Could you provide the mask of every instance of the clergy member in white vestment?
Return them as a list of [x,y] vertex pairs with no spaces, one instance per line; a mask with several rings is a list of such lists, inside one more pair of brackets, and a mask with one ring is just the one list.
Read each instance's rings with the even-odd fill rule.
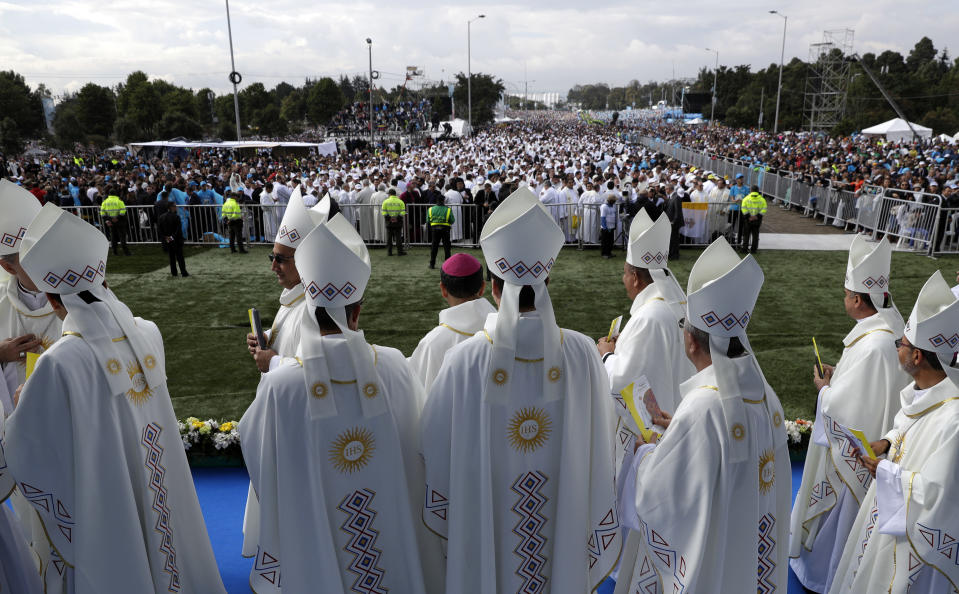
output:
[[[299,353],[301,320],[306,307],[304,289],[294,259],[295,252],[306,236],[318,225],[327,220],[330,204],[328,194],[312,208],[307,209],[300,196],[300,186],[296,187],[291,196],[277,235],[271,255],[271,268],[283,289],[279,299],[280,305],[271,328],[264,332],[268,346],[266,350],[261,350],[252,332],[247,335],[248,348],[261,372],[266,372],[279,366],[285,358],[294,358]],[[258,537],[258,519],[256,494],[250,485],[244,517],[242,554],[247,557],[255,556]]]
[[64,336],[38,359],[35,370],[23,388],[18,406],[7,421],[4,451],[8,467],[24,497],[32,503],[59,558],[51,564],[72,574],[67,590],[80,593],[141,592],[224,593],[167,390],[163,340],[154,323],[138,318],[104,285],[108,244],[101,232],[75,216],[48,203],[27,229],[20,249],[20,262],[36,285],[68,310],[63,325]]
[[596,192],[593,182],[586,182],[586,190],[580,198],[580,203],[582,211],[580,227],[580,237],[584,243],[593,244],[599,243],[600,220],[600,207],[604,201],[601,195]]
[[358,222],[359,231],[364,240],[368,242],[374,240],[375,234],[375,222],[378,216],[381,218],[378,210],[371,206],[371,198],[375,190],[368,180],[364,178],[363,183],[363,187],[357,194],[354,201],[355,207],[355,217]]
[[487,265],[495,274],[493,290],[500,312],[489,315],[484,331],[458,345],[448,353],[424,408],[422,441],[427,490],[421,517],[430,529],[447,539],[446,592],[462,594],[495,594],[503,592],[544,592],[582,594],[595,590],[613,570],[621,550],[622,533],[616,510],[612,424],[614,414],[606,375],[593,342],[582,334],[558,328],[545,284],[565,238],[550,214],[529,189],[523,186],[501,203],[484,225],[481,242]]
[[250,583],[255,593],[294,593],[398,592],[413,594],[442,591],[440,541],[421,526],[418,513],[424,497],[423,464],[418,454],[420,386],[398,350],[368,344],[358,326],[362,297],[371,273],[369,255],[359,233],[339,214],[309,233],[296,253],[296,262],[307,292],[308,305],[301,319],[301,358],[284,364],[261,377],[256,398],[240,421],[241,444],[252,484],[258,495],[260,535]]
[[421,382],[426,391],[430,389],[445,357],[451,348],[482,330],[489,314],[496,310],[484,296],[486,285],[483,276],[483,265],[473,256],[459,252],[445,261],[441,268],[440,286],[443,298],[451,306],[439,312],[439,325],[426,334],[408,360],[414,374]]
[[893,307],[883,308],[892,301],[888,294],[892,247],[888,241],[871,242],[857,234],[850,249],[844,286],[844,304],[847,314],[857,322],[843,340],[844,351],[835,368],[824,365],[824,379],[814,372],[814,381],[819,391],[814,437],[808,447],[802,482],[796,497],[791,519],[790,564],[799,579],[807,589],[821,593],[828,592],[850,530],[872,480],[867,469],[860,461],[842,428],[857,429],[874,439],[889,431],[900,408],[899,392],[910,381],[899,365],[895,342],[902,332],[901,317]]
[[388,196],[385,184],[380,184],[375,193],[373,193],[370,199],[373,229],[373,240],[379,243],[386,243],[386,233],[385,218],[381,213],[383,204]]
[[864,457],[860,458],[875,478],[858,513],[829,592],[834,594],[887,592],[891,594],[943,594],[959,592],[959,514],[957,508],[959,488],[959,368],[954,366],[955,351],[959,343],[959,303],[938,270],[922,288],[898,346],[899,361],[912,380],[900,393],[902,407],[891,430],[869,445],[880,460]]
[[791,474],[781,404],[765,380],[744,333],[763,282],[763,273],[751,255],[741,260],[724,238],[719,238],[702,253],[690,272],[684,338],[686,353],[699,372],[682,385],[683,397],[660,442],[646,445],[641,437],[632,468],[624,478],[621,518],[631,530],[615,592],[677,592],[725,594],[787,592],[788,526],[791,492]]
[[645,209],[641,209],[632,221],[622,280],[632,304],[629,319],[618,338],[609,341],[604,336],[597,345],[609,377],[611,391],[616,404],[617,464],[633,452],[633,441],[639,430],[619,392],[640,377],[645,375],[662,411],[672,416],[681,401],[680,385],[695,374],[695,370],[684,352],[683,333],[678,323],[684,314],[686,300],[684,292],[667,267],[669,240],[671,229],[667,216],[662,213],[654,224]]
[[5,459],[3,446],[4,442],[5,417],[6,411],[2,402],[0,402],[0,592],[5,593],[30,594],[40,594],[43,590],[39,574],[27,540],[21,529],[20,522],[11,509],[4,505],[6,499],[15,489],[16,483]]
[[[62,324],[44,293],[40,291],[19,264],[20,243],[26,229],[41,209],[39,201],[27,190],[6,180],[0,179],[0,268],[5,278],[0,284],[0,353],[3,378],[0,382],[0,400],[8,416],[14,411],[13,396],[18,387],[26,381],[26,352],[44,353],[60,337]],[[45,572],[52,560],[52,552],[42,524],[33,507],[17,489],[10,494],[10,502],[20,522],[20,528],[34,551],[39,571]],[[51,571],[47,591],[56,592],[62,591],[63,584],[54,579],[57,574]],[[0,497],[7,494],[0,488]]]
[[60,337],[61,323],[44,295],[34,284],[19,264],[18,254],[21,240],[26,229],[42,208],[35,196],[23,188],[4,179],[0,179],[0,268],[9,275],[0,282],[0,342],[0,363],[3,379],[0,383],[0,400],[9,415],[13,410],[12,396],[18,386],[25,381],[26,364],[26,352],[43,353]]

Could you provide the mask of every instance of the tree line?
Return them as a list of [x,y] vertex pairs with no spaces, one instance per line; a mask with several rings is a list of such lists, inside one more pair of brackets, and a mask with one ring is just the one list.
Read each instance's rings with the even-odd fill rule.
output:
[[[879,54],[865,53],[860,59],[877,77],[910,121],[932,128],[935,134],[955,134],[959,129],[959,59],[951,59],[947,49],[938,51],[929,37],[923,37],[906,56],[889,49]],[[772,131],[779,75],[779,63],[754,72],[746,64],[732,67],[721,65],[716,71],[716,119],[730,126],[757,128],[761,104],[763,115],[762,129]],[[687,88],[686,93],[708,94],[712,91],[714,72],[712,68],[702,68],[695,79],[640,83],[635,80],[622,87],[611,87],[603,83],[574,86],[568,93],[567,102],[591,110],[623,110],[627,107],[644,108],[665,98],[668,104],[679,104],[683,88]],[[897,116],[859,64],[853,60],[850,69],[845,117],[831,132],[843,136]],[[803,126],[803,111],[807,77],[812,66],[798,57],[783,66],[779,130],[801,130]],[[708,99],[703,110],[708,118],[709,106]]]
[[[180,137],[236,139],[234,98],[232,93],[218,95],[208,88],[196,90],[182,87],[161,79],[152,80],[142,71],[131,72],[123,82],[111,88],[91,82],[59,99],[52,122],[54,134],[48,135],[42,107],[42,100],[53,95],[43,84],[32,90],[21,75],[12,71],[0,71],[0,152],[18,153],[26,140],[42,138],[53,145],[68,149],[78,143],[106,147],[110,144]],[[299,87],[283,81],[269,90],[261,83],[242,84],[237,95],[243,136],[256,135],[273,138],[296,134],[308,128],[326,125],[342,108],[354,102],[369,102],[370,88],[367,76],[344,76],[337,79],[326,77],[306,80]],[[403,84],[388,90],[378,85],[373,88],[373,103],[394,104],[399,101],[414,101],[422,97],[436,98],[433,117],[446,118],[452,109],[447,85],[433,83],[413,92]],[[472,80],[472,101],[474,125],[492,122],[494,106],[505,88],[502,81],[488,74],[474,73]],[[464,73],[455,76],[453,102],[459,116],[467,112],[467,81]]]

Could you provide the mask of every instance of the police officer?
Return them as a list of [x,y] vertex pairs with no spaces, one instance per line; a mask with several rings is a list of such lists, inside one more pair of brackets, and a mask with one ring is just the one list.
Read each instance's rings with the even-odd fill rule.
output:
[[383,203],[381,209],[381,214],[385,219],[387,235],[387,242],[388,256],[392,256],[392,247],[395,240],[399,256],[407,255],[403,243],[403,232],[404,218],[406,214],[406,207],[404,202],[397,196],[395,187],[391,187],[388,192],[388,196]]
[[224,202],[222,208],[222,217],[229,229],[229,237],[231,252],[237,252],[237,245],[240,253],[247,253],[243,245],[243,225],[242,212],[239,204],[236,199],[236,194],[232,191]]
[[117,194],[117,188],[112,185],[107,188],[108,197],[102,203],[100,209],[100,214],[106,227],[110,229],[110,236],[113,254],[118,255],[118,243],[122,244],[123,251],[125,255],[131,255],[127,245],[126,232],[127,232],[126,209],[125,204]]
[[763,217],[767,211],[767,204],[765,198],[760,194],[758,186],[754,185],[750,188],[750,193],[741,201],[741,209],[742,215],[746,220],[746,235],[743,241],[743,249],[747,250],[751,253],[756,253],[758,249],[759,231]]
[[431,249],[430,254],[430,269],[435,269],[435,263],[440,241],[442,241],[444,249],[445,259],[451,258],[451,247],[450,234],[451,226],[455,220],[451,208],[445,205],[445,198],[443,202],[429,208],[427,217],[432,235]]

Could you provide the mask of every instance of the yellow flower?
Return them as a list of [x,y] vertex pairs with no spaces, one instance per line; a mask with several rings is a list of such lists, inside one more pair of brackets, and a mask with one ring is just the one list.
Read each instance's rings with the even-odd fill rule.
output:
[[189,426],[195,426],[195,424],[199,422],[199,419],[195,417],[189,417],[185,420],[185,424]]
[[192,428],[197,429],[201,429],[201,428],[206,426],[206,424],[198,420],[194,419],[190,424]]
[[201,425],[198,429],[198,433],[203,435],[208,434],[211,432],[211,428],[208,424],[202,423],[201,424]]
[[219,431],[224,433],[228,433],[234,429],[237,423],[234,422],[225,422],[219,426]]

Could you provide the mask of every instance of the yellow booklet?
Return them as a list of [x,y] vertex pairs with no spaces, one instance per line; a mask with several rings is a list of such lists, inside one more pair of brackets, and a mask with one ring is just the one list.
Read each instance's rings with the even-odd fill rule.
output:
[[612,321],[607,337],[607,340],[610,341],[614,338],[618,337],[620,333],[621,325],[623,316],[621,315]]
[[[641,376],[637,380],[624,388],[620,393],[624,401],[644,440],[648,443],[652,438],[655,432],[649,428],[653,423],[644,401],[646,393],[651,391],[648,381],[645,376]],[[637,395],[640,402],[637,404]]]
[[814,336],[812,340],[817,361],[817,371],[820,379],[824,379],[824,370],[820,355],[816,341]]
[[850,442],[851,445],[872,459],[877,459],[876,455],[872,449],[869,441],[862,431],[845,427],[841,427],[842,431]]
[[33,372],[37,361],[41,354],[30,352],[26,352],[26,360],[25,364],[26,368],[26,379],[29,379]]

